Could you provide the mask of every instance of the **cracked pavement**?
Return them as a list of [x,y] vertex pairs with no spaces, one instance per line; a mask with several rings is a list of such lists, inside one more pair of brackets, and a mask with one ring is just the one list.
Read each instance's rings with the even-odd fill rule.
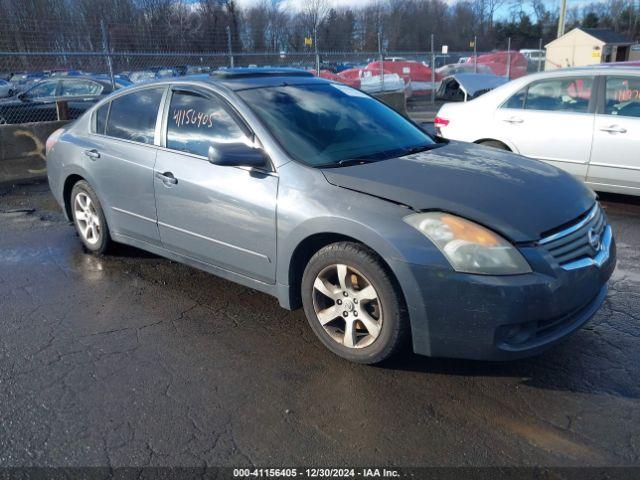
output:
[[538,357],[510,363],[490,363],[424,358],[408,353],[379,368],[350,364],[330,354],[314,337],[301,311],[287,312],[271,297],[139,250],[121,246],[111,256],[97,257],[87,254],[51,196],[45,183],[0,188],[0,466],[278,466],[471,466],[516,465],[581,466],[640,465],[640,308],[640,198],[607,195],[603,202],[617,238],[619,261],[605,305],[588,325],[559,346]]

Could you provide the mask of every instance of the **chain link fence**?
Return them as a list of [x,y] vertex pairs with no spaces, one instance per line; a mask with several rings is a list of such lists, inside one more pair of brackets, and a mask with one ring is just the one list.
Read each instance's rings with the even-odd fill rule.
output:
[[[542,57],[528,57],[510,48],[510,38],[500,51],[482,52],[477,48],[469,51],[449,52],[431,35],[431,49],[424,51],[386,51],[384,34],[377,34],[376,49],[353,49],[342,51],[323,51],[317,38],[304,37],[288,45],[272,45],[261,51],[246,50],[245,44],[251,46],[251,42],[230,28],[213,28],[194,37],[187,27],[172,26],[171,35],[162,27],[139,30],[137,25],[74,24],[70,25],[33,25],[33,29],[15,26],[0,19],[0,124],[36,122],[75,118],[101,98],[117,89],[153,80],[194,75],[206,75],[215,70],[234,67],[288,67],[308,70],[321,77],[344,83],[372,94],[394,91],[403,92],[411,109],[428,108],[442,79],[455,73],[478,73],[513,78],[544,68]],[[42,28],[49,28],[52,35],[42,35]],[[540,51],[537,44],[532,51]]]

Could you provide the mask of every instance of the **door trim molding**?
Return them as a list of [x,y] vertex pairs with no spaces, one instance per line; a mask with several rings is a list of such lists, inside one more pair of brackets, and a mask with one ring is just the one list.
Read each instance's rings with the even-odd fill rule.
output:
[[115,211],[125,214],[153,223],[157,223],[156,220],[151,218],[122,209],[115,207],[110,207]]
[[158,221],[158,225],[164,227],[201,239],[236,250],[265,259],[268,263],[272,263],[271,262],[270,258],[266,255],[225,242],[209,237],[187,230]]
[[596,162],[592,162],[591,161],[590,166],[603,167],[621,169],[640,171],[640,167],[636,166],[627,165],[609,164],[602,163]]

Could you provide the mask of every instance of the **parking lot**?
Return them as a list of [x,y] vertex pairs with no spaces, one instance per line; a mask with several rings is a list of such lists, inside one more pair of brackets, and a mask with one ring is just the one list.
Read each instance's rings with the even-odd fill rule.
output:
[[637,347],[640,334],[640,201],[631,197],[605,196],[603,202],[616,234],[619,258],[607,301],[595,318],[565,343],[539,357],[511,363],[487,363],[423,358],[408,354],[380,367],[356,366],[331,355],[314,337],[301,311],[282,311],[273,298],[133,248],[120,247],[111,256],[97,257],[84,253],[72,227],[64,220],[45,183],[0,187],[0,405],[0,466],[99,466],[324,465],[484,466],[495,465],[582,466],[637,465],[640,460],[640,354]]

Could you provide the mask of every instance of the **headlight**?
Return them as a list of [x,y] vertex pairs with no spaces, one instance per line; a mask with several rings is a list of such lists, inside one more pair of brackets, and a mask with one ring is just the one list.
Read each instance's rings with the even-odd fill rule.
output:
[[443,212],[427,212],[414,214],[405,217],[404,221],[415,228],[431,240],[445,256],[455,270],[459,272],[492,275],[509,275],[522,274],[531,272],[531,268],[521,254],[507,241],[495,233],[477,224],[462,218]]

